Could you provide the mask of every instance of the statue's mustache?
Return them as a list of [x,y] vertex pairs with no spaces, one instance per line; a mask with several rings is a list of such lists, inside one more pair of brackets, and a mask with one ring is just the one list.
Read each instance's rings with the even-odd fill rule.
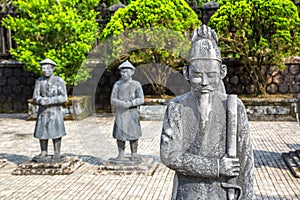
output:
[[193,88],[194,91],[200,91],[205,90],[212,91],[215,89],[210,86],[204,86],[200,84],[194,87]]

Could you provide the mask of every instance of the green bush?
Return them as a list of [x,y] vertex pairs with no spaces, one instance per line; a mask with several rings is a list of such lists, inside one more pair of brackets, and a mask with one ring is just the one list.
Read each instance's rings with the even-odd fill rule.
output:
[[291,1],[283,0],[241,0],[237,1],[227,0],[220,1],[221,6],[217,12],[212,17],[209,23],[210,26],[217,31],[220,39],[220,45],[223,52],[223,56],[234,55],[241,58],[246,67],[246,69],[257,89],[254,93],[265,95],[268,75],[273,70],[285,67],[283,62],[283,58],[293,55],[299,54],[300,40],[299,34],[300,22],[298,15],[297,8]]
[[[88,70],[80,67],[88,54],[96,38],[98,26],[95,20],[96,14],[94,7],[98,0],[34,0],[17,0],[13,2],[17,7],[19,15],[15,17],[9,16],[5,18],[3,22],[4,26],[14,31],[13,39],[17,42],[17,48],[10,51],[14,58],[24,63],[26,70],[30,71],[40,76],[41,74],[39,63],[42,59],[49,58],[53,60],[57,63],[55,74],[63,78],[68,86],[71,86],[87,79],[90,76]],[[77,71],[81,69],[79,73]]]
[[[124,34],[124,35],[113,41],[112,46],[116,47],[109,53],[114,58],[122,61],[129,58],[135,64],[150,62],[154,61],[160,63],[165,63],[175,68],[179,66],[181,62],[179,58],[183,46],[190,47],[186,43],[182,45],[190,35],[193,30],[200,25],[201,22],[197,19],[197,16],[184,0],[163,0],[159,1],[145,0],[132,1],[125,9],[119,9],[112,18],[100,35],[100,40],[104,41],[111,37]],[[154,47],[152,48],[137,49],[144,46],[145,47]],[[175,50],[170,53],[169,49]]]
[[137,0],[132,2],[124,9],[120,9],[116,12],[100,35],[100,39],[109,48],[100,48],[100,51],[105,52],[105,59],[107,68],[112,68],[116,67],[122,62],[128,59],[136,66],[140,66],[140,68],[147,78],[156,94],[163,95],[166,91],[165,87],[172,68],[180,69],[184,65],[189,47],[189,41],[190,33],[202,23],[198,19],[196,14],[184,0],[163,0],[159,1],[147,0]]

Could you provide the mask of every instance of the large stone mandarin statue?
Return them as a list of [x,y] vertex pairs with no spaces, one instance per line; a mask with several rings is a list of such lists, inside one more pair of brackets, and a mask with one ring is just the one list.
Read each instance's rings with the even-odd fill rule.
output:
[[175,98],[171,101],[167,108],[164,120],[160,146],[161,148],[160,154],[163,164],[175,171],[173,191],[173,199],[180,200],[184,200],[209,199],[213,200],[238,199],[252,199],[253,193],[253,172],[254,168],[253,159],[253,154],[246,111],[242,102],[234,95],[226,95],[222,79],[226,76],[227,70],[226,66],[221,64],[221,53],[217,44],[218,40],[217,34],[209,27],[204,25],[194,31],[192,38],[192,44],[189,55],[189,65],[183,69],[184,76],[191,83],[191,91]]
[[124,160],[125,141],[130,141],[131,156],[131,160],[138,160],[137,152],[138,144],[138,139],[142,134],[138,112],[137,107],[138,106],[144,103],[144,96],[141,84],[139,82],[132,80],[132,76],[135,70],[134,66],[128,61],[126,61],[118,67],[121,75],[121,79],[114,84],[111,96],[111,104],[116,107],[116,113],[114,126],[113,131],[113,137],[117,140],[117,144],[119,153],[116,160]]
[[62,156],[60,155],[61,143],[61,138],[66,135],[62,110],[62,104],[67,101],[67,97],[66,86],[62,78],[54,76],[53,72],[55,68],[56,63],[50,59],[46,59],[40,62],[42,70],[44,76],[39,78],[36,82],[34,90],[33,99],[35,104],[39,105],[38,113],[36,123],[34,134],[34,137],[39,139],[40,143],[41,153],[33,158],[36,160],[46,158],[48,155],[48,140],[51,139],[53,140],[54,152],[53,159],[58,159]]

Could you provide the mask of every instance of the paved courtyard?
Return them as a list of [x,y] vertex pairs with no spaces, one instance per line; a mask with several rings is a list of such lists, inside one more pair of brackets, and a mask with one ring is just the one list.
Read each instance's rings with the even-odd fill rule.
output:
[[[34,129],[35,121],[26,121],[26,114],[0,114],[0,155],[8,160],[8,165],[0,169],[0,199],[62,199],[129,200],[133,199],[156,200],[167,200],[171,198],[173,172],[160,163],[153,176],[139,175],[100,175],[96,173],[99,165],[108,159],[117,155],[116,141],[112,138],[113,116],[93,116],[80,121],[66,121],[65,123],[68,135],[63,138],[62,153],[69,155],[76,155],[83,160],[84,164],[71,175],[41,176],[36,175],[20,176],[10,174],[18,165],[39,153],[39,141],[32,136]],[[294,178],[291,174],[281,157],[281,153],[300,149],[300,127],[297,122],[250,122],[255,161],[255,183],[254,187],[255,199],[300,199],[300,179]],[[154,157],[159,162],[159,145],[162,121],[142,121],[142,127],[143,135],[140,139],[138,153],[144,156]],[[50,154],[53,150],[51,140],[49,146]],[[125,153],[130,154],[128,145]]]

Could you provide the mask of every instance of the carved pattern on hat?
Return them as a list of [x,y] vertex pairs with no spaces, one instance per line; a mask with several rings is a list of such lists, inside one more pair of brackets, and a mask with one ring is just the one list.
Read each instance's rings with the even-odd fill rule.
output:
[[218,37],[215,31],[209,27],[205,25],[204,25],[194,31],[191,39],[192,43],[192,46],[189,55],[189,61],[191,61],[201,59],[212,59],[217,60],[221,62],[221,53],[220,49],[217,44],[218,40]]

